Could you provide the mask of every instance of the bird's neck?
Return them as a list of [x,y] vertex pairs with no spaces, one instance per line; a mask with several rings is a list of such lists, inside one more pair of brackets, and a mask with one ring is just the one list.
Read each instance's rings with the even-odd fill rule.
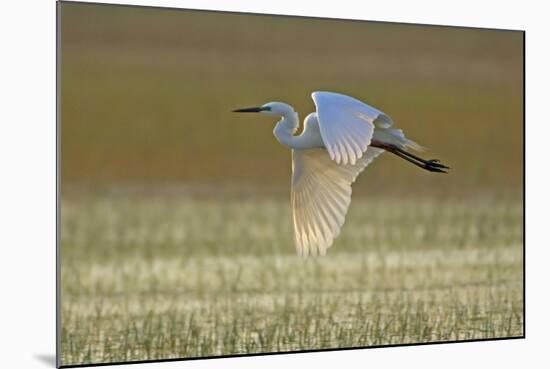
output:
[[298,136],[294,136],[299,126],[299,117],[296,112],[292,111],[285,114],[282,118],[276,125],[273,132],[278,141],[282,144],[290,148],[296,148]]

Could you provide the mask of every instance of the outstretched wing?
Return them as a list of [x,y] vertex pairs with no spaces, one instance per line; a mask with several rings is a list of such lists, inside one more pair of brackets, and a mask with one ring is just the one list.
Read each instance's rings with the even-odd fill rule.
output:
[[321,135],[324,143],[332,160],[339,164],[355,164],[367,149],[371,141],[375,126],[382,128],[390,127],[393,123],[390,117],[378,110],[358,100],[348,96],[336,93],[318,91],[311,94],[316,106]]
[[298,254],[302,256],[315,255],[324,255],[339,233],[350,203],[352,190],[351,185],[361,171],[379,155],[384,151],[370,146],[362,157],[354,164],[338,164],[332,160],[324,149],[292,150],[293,166],[293,171],[291,189],[291,203],[294,231],[295,244]]

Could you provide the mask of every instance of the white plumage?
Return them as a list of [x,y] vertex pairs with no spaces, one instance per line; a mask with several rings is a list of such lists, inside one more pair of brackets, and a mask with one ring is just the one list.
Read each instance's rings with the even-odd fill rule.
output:
[[339,233],[344,221],[351,199],[352,190],[351,186],[361,171],[365,169],[383,150],[378,148],[370,147],[355,164],[338,164],[329,157],[324,149],[292,150],[293,168],[291,191],[291,204],[295,243],[298,254],[303,256],[312,255],[324,255]]
[[353,98],[339,94],[327,92],[313,92],[312,96],[317,109],[317,118],[322,138],[325,146],[331,158],[338,164],[354,164],[363,154],[370,143],[375,128],[374,123],[379,117],[384,116],[387,121],[391,123],[391,119],[381,112]]
[[324,255],[340,232],[351,200],[352,184],[360,173],[378,156],[386,150],[430,171],[441,172],[448,168],[435,160],[426,161],[405,151],[404,148],[421,149],[419,145],[405,137],[401,129],[392,129],[393,120],[383,112],[349,96],[331,92],[317,92],[311,93],[317,111],[308,115],[304,121],[304,129],[300,135],[294,135],[299,125],[298,115],[290,105],[279,102],[271,102],[258,107],[234,110],[237,112],[260,112],[267,115],[283,117],[274,128],[274,134],[278,141],[292,150],[292,168],[291,203],[295,243],[298,254],[302,256],[317,255]]

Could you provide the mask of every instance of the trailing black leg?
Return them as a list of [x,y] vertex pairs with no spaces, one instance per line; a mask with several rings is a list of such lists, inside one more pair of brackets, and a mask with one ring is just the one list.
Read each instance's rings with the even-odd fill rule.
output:
[[430,171],[430,172],[447,173],[446,169],[450,169],[448,166],[441,164],[438,159],[433,159],[429,160],[423,159],[400,148],[394,145],[373,141],[370,146],[381,148],[423,169]]
[[436,159],[425,160],[417,156],[398,147],[394,147],[393,149],[398,152],[411,158],[423,163],[423,164],[438,168],[446,169],[450,169],[449,167],[440,163],[440,160]]

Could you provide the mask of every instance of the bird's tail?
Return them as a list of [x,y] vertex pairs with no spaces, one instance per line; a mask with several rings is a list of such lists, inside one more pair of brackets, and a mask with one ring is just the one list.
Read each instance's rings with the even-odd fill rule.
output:
[[411,139],[404,138],[404,145],[407,147],[419,152],[425,151],[427,149],[414,141],[410,140]]
[[375,138],[383,142],[390,143],[402,148],[409,148],[420,152],[425,150],[425,148],[417,143],[405,137],[404,132],[400,129],[388,128],[382,129],[376,129],[374,134]]

